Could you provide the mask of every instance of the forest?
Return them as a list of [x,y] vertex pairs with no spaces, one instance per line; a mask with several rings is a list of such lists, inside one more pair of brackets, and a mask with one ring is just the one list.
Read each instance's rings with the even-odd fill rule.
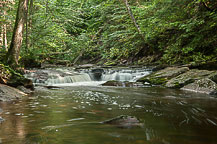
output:
[[[171,65],[178,64],[198,64],[216,63],[217,59],[217,2],[212,0],[114,0],[18,0],[2,0],[0,3],[0,61],[2,64],[23,67],[38,67],[43,63],[70,65],[70,66],[85,63],[92,63],[100,65],[122,65],[127,64],[136,65],[159,64],[167,64]],[[20,26],[20,34],[15,32]]]
[[212,0],[0,0],[0,143],[9,144],[217,144],[217,51],[217,0]]

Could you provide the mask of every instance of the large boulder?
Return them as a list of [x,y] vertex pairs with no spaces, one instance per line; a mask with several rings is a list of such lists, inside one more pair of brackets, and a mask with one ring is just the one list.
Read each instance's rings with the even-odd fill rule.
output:
[[196,80],[197,80],[207,77],[211,76],[214,72],[215,71],[201,70],[200,70],[195,69],[191,70],[178,76],[171,79],[167,82],[166,82],[165,86],[169,88],[180,88],[184,86],[194,82]]
[[217,84],[213,81],[207,78],[202,78],[204,79],[197,80],[193,83],[191,83],[187,85],[180,89],[184,90],[196,92],[201,93],[212,94],[216,93],[217,89]]
[[25,93],[15,88],[2,84],[0,84],[0,101],[7,101],[16,100],[21,98],[26,95]]
[[91,70],[92,75],[95,81],[96,80],[101,80],[102,76],[103,72],[104,74],[104,69],[100,68],[95,68]]
[[33,84],[31,80],[24,77],[24,76],[10,68],[9,66],[6,66],[2,64],[0,64],[0,84],[4,84],[14,87],[23,86],[25,87],[33,90],[34,88]]
[[161,70],[153,73],[142,78],[137,81],[139,82],[143,82],[143,83],[147,82],[151,84],[152,85],[160,85],[164,84],[171,79],[175,77],[188,71],[189,71],[189,68],[187,67],[168,67],[166,68]]
[[22,76],[16,75],[12,75],[8,80],[6,84],[13,87],[24,86],[26,88],[33,90],[34,88],[34,86],[32,80],[26,78]]

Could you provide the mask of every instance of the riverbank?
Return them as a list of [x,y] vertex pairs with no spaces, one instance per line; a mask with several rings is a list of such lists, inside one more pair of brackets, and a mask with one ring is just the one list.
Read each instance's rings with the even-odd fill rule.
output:
[[[136,87],[140,87],[142,85],[157,86],[155,85],[162,86],[168,88],[173,88],[190,91],[200,93],[204,93],[212,95],[217,95],[217,70],[204,70],[196,69],[196,67],[191,65],[177,66],[157,65],[159,66],[150,66],[153,71],[152,73],[138,80],[139,83],[132,83],[129,87],[133,84],[133,86],[136,84]],[[33,84],[31,80],[27,79],[20,75],[2,66],[1,65],[0,85],[0,101],[8,101],[18,99],[22,97],[27,94],[32,93],[33,88]],[[111,69],[118,66],[97,66],[93,64],[86,64],[84,65],[76,66],[75,69],[92,69],[96,68],[102,70],[104,68]],[[113,81],[109,81],[110,83],[112,82],[112,86],[122,86],[123,82]],[[141,68],[141,66],[130,66],[130,68]],[[52,66],[43,65],[45,66],[41,68],[51,67]],[[123,86],[128,86],[127,81]],[[43,77],[39,72],[39,78]],[[65,76],[70,76],[72,75],[66,74]],[[93,73],[93,69],[89,72]],[[63,78],[64,74],[60,74]],[[45,80],[49,78],[45,76]],[[115,82],[118,84],[114,85]],[[99,73],[97,70],[97,74]],[[8,86],[12,86],[11,88]]]

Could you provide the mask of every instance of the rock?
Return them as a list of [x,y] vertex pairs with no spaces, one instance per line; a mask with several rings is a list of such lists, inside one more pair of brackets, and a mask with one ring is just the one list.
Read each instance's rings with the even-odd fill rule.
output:
[[210,79],[216,83],[217,83],[217,71],[215,71],[210,75],[207,77]]
[[211,80],[207,78],[202,78],[204,79],[197,80],[193,83],[187,85],[180,89],[184,90],[196,92],[200,93],[213,94],[216,92],[217,88],[217,84]]
[[143,125],[136,117],[132,116],[124,115],[122,115],[117,117],[101,122],[104,124],[108,124],[116,126],[122,128],[129,128],[138,127],[142,127]]
[[42,86],[48,89],[63,89],[63,88],[56,86]]
[[167,68],[166,68],[162,70],[155,73],[155,76],[158,77],[163,77],[170,78],[175,77],[183,73],[184,73],[190,69],[187,67],[169,67]]
[[173,78],[190,70],[189,69],[188,67],[169,67],[167,68],[166,68],[162,70],[155,72],[142,78],[137,81],[139,82],[143,82],[143,83],[147,82],[151,84],[152,85],[159,85],[164,84],[169,80],[172,78]]
[[6,85],[0,84],[0,101],[7,101],[16,100],[21,98],[26,95],[28,95],[17,89]]
[[32,81],[26,78],[19,73],[15,71],[9,67],[7,66],[2,65],[4,64],[0,64],[0,83],[3,84],[9,85],[13,87],[16,87],[21,85],[27,88],[29,88],[33,89],[33,85]]
[[94,67],[94,64],[85,64],[83,65],[79,65],[78,70],[80,68],[84,69]]
[[21,86],[19,86],[16,88],[23,92],[27,94],[29,94],[33,93],[33,91],[29,89],[25,88],[27,87]]
[[56,64],[42,63],[40,67],[43,69],[46,68],[56,68],[58,66]]
[[1,124],[4,120],[1,116],[0,118],[0,122]]
[[180,88],[184,86],[194,82],[196,80],[197,80],[207,77],[213,73],[215,72],[211,71],[205,70],[200,70],[195,69],[191,70],[178,76],[171,79],[167,82],[165,86],[169,88]]
[[164,64],[162,65],[158,65],[153,67],[152,71],[158,71],[164,69],[168,67],[169,66]]
[[91,72],[94,78],[94,80],[101,80],[102,74],[104,73],[104,69],[100,68],[94,68],[96,69],[92,69]]
[[34,90],[34,86],[32,80],[26,78],[22,76],[12,75],[10,79],[8,80],[7,85],[14,87],[23,86],[32,90]]
[[104,86],[112,86],[127,87],[143,87],[144,86],[143,83],[139,82],[129,82],[125,81],[127,82],[115,81],[108,81],[105,83],[101,85]]

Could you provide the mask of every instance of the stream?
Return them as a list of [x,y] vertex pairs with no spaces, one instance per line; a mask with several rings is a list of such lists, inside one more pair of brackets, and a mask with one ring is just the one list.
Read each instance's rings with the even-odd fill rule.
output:
[[[7,144],[217,144],[217,98],[204,94],[193,93],[180,90],[146,86],[144,87],[123,87],[101,86],[102,83],[109,80],[128,81],[134,81],[138,78],[151,72],[149,69],[141,69],[107,70],[103,69],[93,70],[81,70],[75,71],[65,69],[60,71],[48,69],[49,70],[41,70],[37,76],[36,71],[32,71],[27,77],[32,78],[36,86],[35,93],[22,100],[6,103],[0,102],[0,108],[4,110],[0,112],[5,121],[0,124],[0,143]],[[103,124],[101,122],[121,115],[127,115],[137,117],[143,125],[142,127],[124,128],[117,127],[113,125]],[[60,88],[48,89],[40,86],[43,85],[48,85],[57,86]]]

